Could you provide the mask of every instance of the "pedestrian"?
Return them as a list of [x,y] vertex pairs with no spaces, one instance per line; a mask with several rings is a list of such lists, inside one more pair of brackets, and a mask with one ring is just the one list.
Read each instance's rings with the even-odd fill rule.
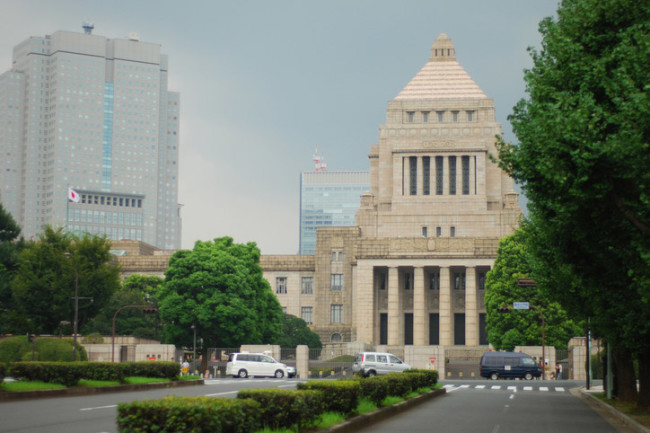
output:
[[560,362],[556,363],[556,380],[561,380],[562,378],[562,366]]
[[189,369],[190,365],[186,358],[185,360],[182,364],[182,370],[181,368],[182,375],[186,375],[189,373]]

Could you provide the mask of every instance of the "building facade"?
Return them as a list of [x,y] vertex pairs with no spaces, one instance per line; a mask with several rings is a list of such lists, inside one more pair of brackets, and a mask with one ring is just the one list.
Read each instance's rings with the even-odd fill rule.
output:
[[361,196],[369,190],[369,172],[338,172],[316,171],[314,172],[303,172],[300,176],[300,237],[299,254],[314,254],[316,249],[316,231],[318,227],[354,226],[355,222],[355,215],[360,205]]
[[[496,153],[495,136],[501,134],[500,124],[495,120],[494,105],[456,60],[454,47],[447,35],[441,34],[434,42],[428,62],[388,105],[385,124],[379,127],[379,143],[370,148],[370,190],[362,196],[354,227],[318,228],[313,265],[305,263],[298,269],[282,268],[280,257],[263,256],[262,263],[267,278],[287,312],[307,319],[324,343],[352,342],[397,348],[411,346],[474,347],[486,344],[484,296],[486,274],[493,265],[499,240],[517,227],[520,214],[514,183],[488,156]],[[311,292],[305,294],[303,278],[311,278]]]
[[[29,238],[41,232],[46,223],[72,231],[102,234],[113,240],[130,239],[142,241],[162,249],[180,249],[181,237],[180,207],[178,203],[179,94],[168,90],[168,60],[158,44],[142,42],[136,33],[125,39],[112,39],[92,34],[92,26],[85,26],[86,33],[61,31],[42,37],[31,37],[14,48],[12,69],[0,75],[0,149],[3,157],[0,163],[0,200],[22,228],[22,234]],[[79,195],[79,202],[67,201],[69,187]]]

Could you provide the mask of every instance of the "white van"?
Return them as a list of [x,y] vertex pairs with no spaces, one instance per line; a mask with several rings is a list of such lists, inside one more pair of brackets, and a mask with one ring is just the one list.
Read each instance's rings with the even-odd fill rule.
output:
[[277,361],[270,356],[262,353],[230,353],[226,368],[226,374],[235,377],[245,378],[249,376],[266,376],[280,378],[287,376],[287,366]]

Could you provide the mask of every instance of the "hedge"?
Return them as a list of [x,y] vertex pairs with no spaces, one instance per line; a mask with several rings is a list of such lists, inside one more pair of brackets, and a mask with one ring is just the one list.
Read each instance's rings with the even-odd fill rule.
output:
[[412,374],[416,373],[423,374],[426,378],[422,387],[433,387],[438,383],[439,375],[437,370],[417,369],[410,369],[403,372],[407,374]]
[[117,381],[124,382],[124,377],[136,376],[173,379],[178,376],[179,370],[178,364],[173,362],[146,362],[109,363],[105,362],[77,362],[73,363],[65,362],[20,362],[9,364],[10,374],[15,377],[32,381],[54,382],[68,386],[75,386],[80,379]]
[[365,378],[361,376],[358,379],[361,390],[361,396],[367,398],[378,405],[389,395],[388,391],[389,389],[387,379],[383,376],[376,376]]
[[319,381],[311,380],[306,382],[301,382],[297,384],[297,390],[316,390],[321,391],[324,395],[325,411],[339,412],[343,414],[349,414],[357,408],[361,391],[360,383],[356,380]]
[[149,432],[164,433],[191,432],[196,433],[245,433],[252,432],[262,429],[260,403],[249,399],[235,399],[200,397],[168,397],[158,400],[149,400],[118,404],[117,413],[118,430],[123,433],[145,433]]
[[7,373],[7,365],[4,363],[0,362],[0,383],[2,382]]
[[[73,362],[73,340],[66,338],[40,337],[36,337],[34,344],[28,342],[27,336],[15,336],[4,339],[0,343],[0,362],[42,361],[53,362]],[[77,361],[87,361],[87,354],[83,346],[77,343]]]
[[312,390],[291,390],[269,389],[246,389],[240,391],[237,397],[240,399],[251,399],[260,403],[261,411],[261,421],[264,426],[273,429],[285,428],[290,429],[293,425],[297,425],[299,431],[304,427],[314,423],[318,420],[323,411],[325,405],[323,392]]

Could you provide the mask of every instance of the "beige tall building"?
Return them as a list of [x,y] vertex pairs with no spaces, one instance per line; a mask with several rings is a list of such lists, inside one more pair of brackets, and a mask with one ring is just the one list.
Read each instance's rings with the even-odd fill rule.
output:
[[502,129],[495,119],[494,105],[456,60],[454,45],[446,34],[441,34],[434,42],[428,62],[388,105],[385,124],[379,127],[379,144],[370,147],[370,191],[363,195],[355,227],[318,229],[315,256],[262,256],[262,264],[266,276],[287,312],[304,318],[321,336],[322,342],[355,342],[398,349],[410,346],[477,346],[486,344],[484,296],[485,276],[495,262],[498,240],[517,227],[520,211],[513,181],[488,156],[496,154],[495,137]]

